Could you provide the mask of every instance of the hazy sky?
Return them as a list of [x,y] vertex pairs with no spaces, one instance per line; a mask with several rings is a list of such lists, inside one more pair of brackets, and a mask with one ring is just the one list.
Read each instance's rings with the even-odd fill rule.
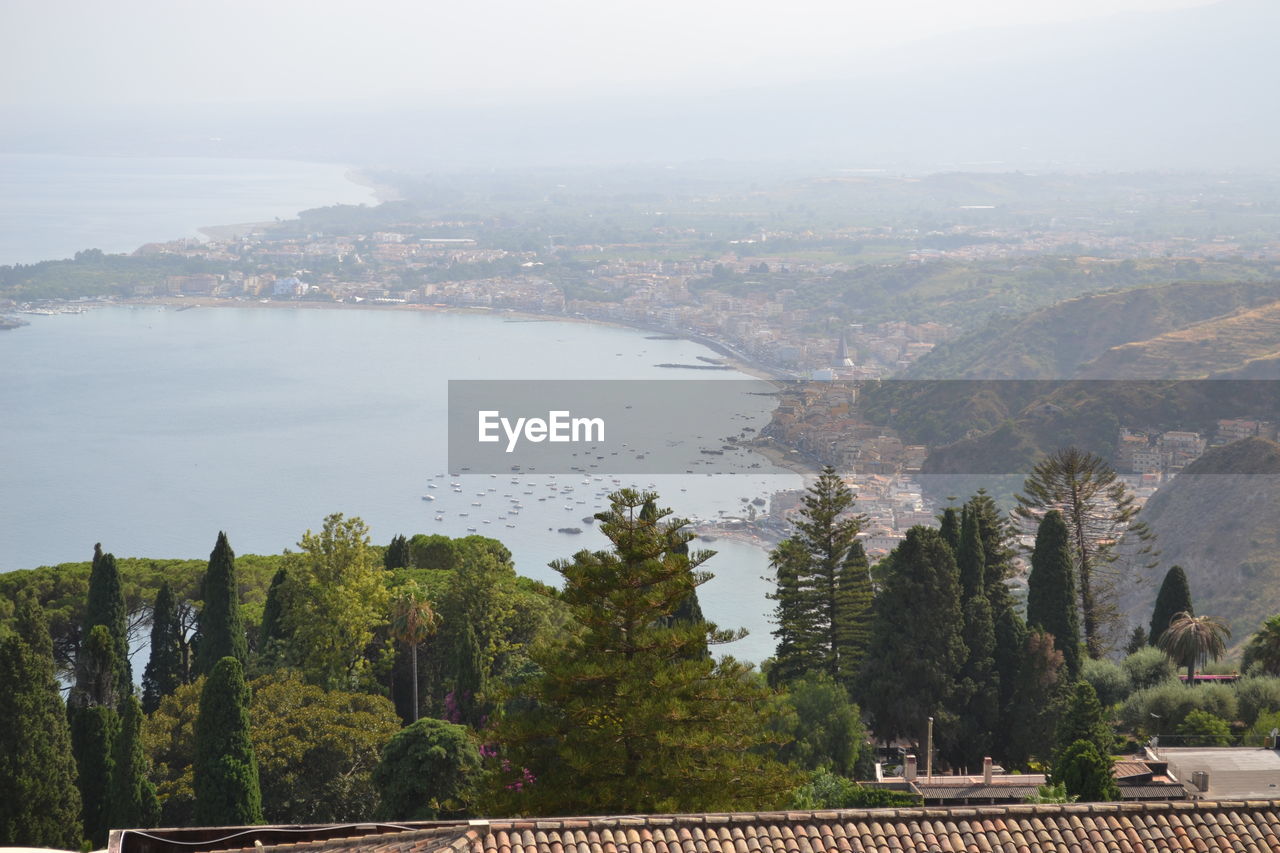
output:
[[1212,0],[774,0],[416,0],[368,0],[360,3],[325,0],[109,0],[5,0],[0,6],[0,27],[8,37],[0,55],[1,105],[72,107],[85,104],[266,103],[476,97],[504,100],[681,86],[709,88],[817,77],[871,61],[878,52],[909,42],[974,28],[1046,24],[1114,14],[1208,5]]

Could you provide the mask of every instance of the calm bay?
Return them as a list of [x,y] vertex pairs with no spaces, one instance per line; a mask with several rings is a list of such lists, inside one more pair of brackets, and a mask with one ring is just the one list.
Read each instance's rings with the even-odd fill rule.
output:
[[[0,502],[0,571],[89,558],[95,541],[120,556],[205,557],[222,529],[239,553],[279,553],[333,511],[362,516],[379,544],[400,533],[480,534],[499,539],[512,551],[519,573],[551,583],[559,581],[548,562],[608,543],[585,518],[605,507],[607,492],[623,486],[652,489],[679,515],[706,518],[742,513],[744,499],[765,498],[775,489],[799,487],[800,476],[769,465],[736,475],[495,475],[446,471],[446,388],[448,379],[681,379],[657,364],[692,362],[709,351],[691,341],[650,339],[640,331],[599,325],[441,312],[254,307],[187,310],[140,305],[100,308],[81,314],[29,317],[32,325],[0,335],[0,429],[9,453]],[[700,593],[707,617],[725,627],[747,627],[752,635],[724,650],[757,662],[771,653],[766,552],[746,542],[719,539],[705,567],[717,576]],[[672,415],[705,420],[708,436],[732,432],[726,413],[686,412]],[[735,414],[763,427],[773,403],[761,397],[753,410]],[[583,528],[578,536],[557,531],[567,526]]]

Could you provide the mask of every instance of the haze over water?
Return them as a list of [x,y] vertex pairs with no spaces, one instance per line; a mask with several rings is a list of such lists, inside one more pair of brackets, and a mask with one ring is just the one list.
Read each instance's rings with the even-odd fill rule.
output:
[[[767,497],[774,489],[798,487],[801,478],[768,465],[744,475],[619,477],[604,472],[557,478],[574,493],[551,492],[547,477],[450,475],[446,468],[445,395],[448,379],[684,378],[656,363],[690,363],[708,351],[691,341],[649,340],[639,331],[579,323],[508,321],[496,316],[381,310],[324,310],[265,308],[176,310],[141,306],[96,309],[85,314],[30,318],[32,325],[0,336],[0,430],[13,449],[0,498],[0,571],[89,558],[94,541],[120,556],[207,558],[218,530],[226,530],[237,553],[279,553],[336,511],[365,518],[380,545],[399,533],[481,534],[500,539],[512,550],[518,572],[553,584],[560,580],[546,563],[607,542],[584,518],[605,507],[599,493],[623,486],[656,487],[663,504],[683,516],[742,512],[743,498]],[[754,661],[771,654],[766,554],[748,544],[720,539],[708,546],[720,553],[704,566],[718,576],[701,595],[709,618],[725,626],[747,626],[753,635],[730,651]],[[735,433],[745,422],[698,412],[710,437]],[[773,401],[758,397],[755,428],[763,427]],[[524,503],[520,514],[503,517],[513,498]],[[580,536],[556,532],[562,526],[584,528]]]

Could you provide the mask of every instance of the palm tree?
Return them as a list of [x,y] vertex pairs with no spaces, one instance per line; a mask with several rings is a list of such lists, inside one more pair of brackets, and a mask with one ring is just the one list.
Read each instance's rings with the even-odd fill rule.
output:
[[400,589],[393,600],[390,627],[391,636],[398,641],[408,644],[411,654],[413,694],[412,718],[415,723],[418,719],[419,709],[417,651],[419,645],[435,632],[439,622],[439,617],[432,607],[423,589],[416,583],[409,583]]
[[1280,674],[1280,613],[1267,619],[1258,631],[1249,641],[1244,651],[1242,666],[1242,671],[1246,671],[1255,663],[1260,664],[1263,671],[1271,675]]
[[1188,686],[1194,685],[1195,666],[1210,659],[1216,661],[1225,651],[1224,638],[1230,636],[1230,629],[1207,616],[1194,617],[1191,613],[1184,611],[1175,615],[1158,642],[1159,647],[1176,663],[1188,665]]

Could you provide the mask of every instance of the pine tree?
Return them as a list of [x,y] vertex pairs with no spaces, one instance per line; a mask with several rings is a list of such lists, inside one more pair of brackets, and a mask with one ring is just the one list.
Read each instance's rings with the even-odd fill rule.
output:
[[[89,581],[88,600],[82,636],[82,643],[88,638],[96,626],[104,626],[109,635],[113,651],[112,659],[114,670],[110,684],[111,704],[133,692],[132,673],[130,664],[127,631],[127,611],[115,558],[112,554],[102,552],[100,544],[96,544]],[[70,696],[70,704],[77,708],[100,701],[85,697],[78,654],[77,659],[77,679]]]
[[776,591],[768,596],[777,602],[773,618],[775,627],[772,633],[777,642],[774,659],[768,671],[768,682],[775,687],[792,683],[809,671],[821,671],[820,659],[814,641],[816,619],[802,585],[801,577],[807,568],[808,556],[801,545],[793,540],[784,540],[770,553],[770,566],[775,579]]
[[118,828],[150,828],[159,824],[160,808],[155,787],[148,777],[148,765],[144,755],[141,734],[143,714],[141,705],[137,698],[130,696],[123,702],[121,713],[120,730],[114,745],[109,814],[112,826]]
[[250,735],[249,714],[250,691],[244,679],[242,663],[234,657],[228,656],[217,662],[204,686],[195,727],[195,758],[192,766],[196,824],[203,826],[233,826],[257,824],[263,820],[257,763]]
[[1148,636],[1148,645],[1157,646],[1161,637],[1177,614],[1184,612],[1194,615],[1193,605],[1188,582],[1184,570],[1179,566],[1175,565],[1166,573],[1156,598]]
[[[1149,645],[1147,631],[1141,626],[1136,626],[1133,631],[1127,644],[1125,649],[1126,655],[1131,655],[1136,653]],[[1247,665],[1242,665],[1242,670],[1247,669]]]
[[[866,650],[856,639],[865,635],[870,619],[870,577],[864,585],[856,575],[850,573],[842,592],[840,575],[847,565],[852,571],[862,558],[854,550],[862,518],[849,514],[854,502],[853,494],[829,465],[802,499],[802,509],[795,523],[795,535],[775,549],[772,559],[776,570],[788,572],[788,577],[779,579],[775,617],[779,627],[775,634],[790,647],[783,653],[791,658],[778,671],[785,672],[822,671],[851,689],[850,680]],[[850,642],[842,645],[841,635]]]
[[1027,624],[1033,628],[1040,628],[1054,637],[1056,647],[1063,653],[1069,680],[1074,682],[1079,676],[1081,665],[1079,643],[1078,613],[1068,531],[1061,514],[1054,510],[1046,513],[1039,526],[1031,559],[1031,570],[1028,580]]
[[875,735],[885,740],[903,737],[924,739],[927,716],[935,716],[946,730],[955,722],[956,681],[969,653],[962,638],[964,623],[957,570],[952,552],[937,530],[916,526],[907,531],[906,537],[892,554],[892,569],[875,600],[872,637],[859,685],[859,704],[870,714]]
[[111,822],[110,792],[114,765],[113,755],[115,742],[120,726],[119,716],[111,706],[93,705],[74,709],[71,714],[71,744],[76,759],[78,785],[82,806],[82,819],[84,835],[93,843],[95,849],[105,847]]
[[152,623],[149,660],[144,672],[142,707],[144,712],[150,714],[157,708],[164,697],[173,693],[178,686],[186,682],[186,674],[184,670],[181,628],[175,598],[170,586],[166,581],[158,591],[152,611]]
[[855,683],[863,662],[865,652],[870,643],[873,596],[867,555],[861,541],[854,540],[837,578],[835,641],[837,672],[836,681],[849,691]]
[[197,625],[196,655],[194,669],[196,674],[208,674],[223,657],[230,656],[236,658],[243,666],[247,661],[247,643],[240,611],[239,594],[233,553],[225,532],[219,532],[202,584],[201,595],[203,603]]
[[1024,494],[1015,496],[1018,504],[1013,513],[1025,523],[1036,524],[1051,510],[1059,511],[1069,532],[1069,548],[1075,572],[1083,638],[1090,658],[1100,659],[1106,650],[1108,630],[1119,620],[1115,599],[1116,570],[1107,568],[1119,557],[1116,547],[1122,538],[1132,545],[1130,558],[1147,558],[1151,553],[1153,536],[1145,524],[1137,519],[1138,508],[1125,484],[1102,458],[1074,447],[1068,447],[1054,452],[1035,466],[1023,487]]
[[[653,519],[640,517],[643,504],[655,496],[624,490],[611,495],[611,510],[598,515],[601,530],[614,546],[609,551],[582,552],[552,565],[565,579],[561,597],[577,623],[564,649],[538,648],[531,651],[542,672],[523,686],[533,704],[521,713],[504,715],[494,731],[514,772],[526,775],[499,781],[500,795],[513,800],[505,807],[534,814],[687,812],[759,808],[778,801],[795,783],[794,775],[763,753],[771,737],[764,724],[769,695],[745,666],[726,656],[718,661],[694,653],[707,645],[741,636],[706,624],[672,623],[667,617],[690,591],[711,578],[698,568],[711,553],[680,554],[678,546],[691,541],[686,522],[661,509]],[[531,775],[537,784],[523,784]]]
[[391,541],[384,554],[384,566],[388,571],[412,566],[412,555],[407,538],[403,535],[396,535]]
[[77,849],[82,839],[81,808],[67,718],[55,675],[53,648],[44,611],[29,593],[18,598],[16,614],[17,632],[0,640],[0,718],[5,724],[0,729],[0,845]]

